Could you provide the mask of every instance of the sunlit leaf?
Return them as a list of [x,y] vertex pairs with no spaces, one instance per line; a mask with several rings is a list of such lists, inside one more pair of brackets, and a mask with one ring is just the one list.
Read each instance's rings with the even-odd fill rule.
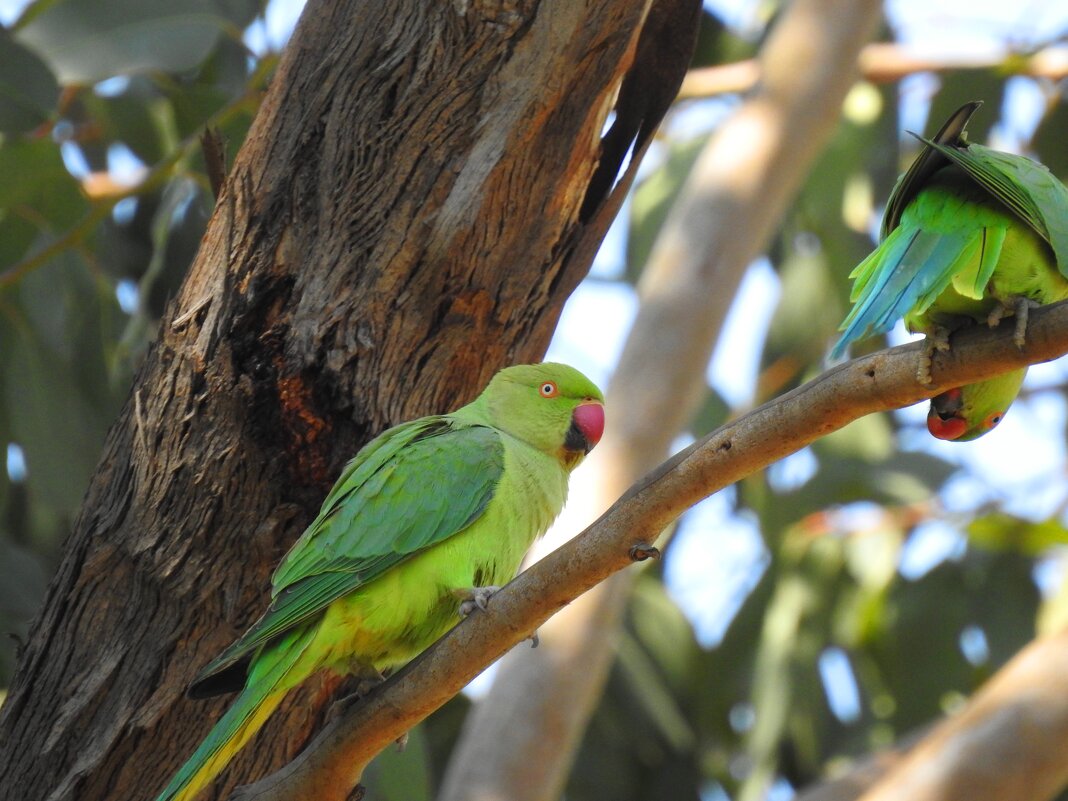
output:
[[968,525],[967,530],[971,542],[986,549],[998,551],[1008,550],[1032,556],[1040,555],[1054,546],[1068,544],[1068,529],[1057,519],[1033,522],[1000,512],[977,518]]
[[172,0],[61,0],[50,4],[17,32],[18,39],[39,54],[52,68],[63,84],[91,84],[115,75],[152,71],[180,71],[194,68],[211,52],[228,22],[212,0],[187,0],[177,3]]

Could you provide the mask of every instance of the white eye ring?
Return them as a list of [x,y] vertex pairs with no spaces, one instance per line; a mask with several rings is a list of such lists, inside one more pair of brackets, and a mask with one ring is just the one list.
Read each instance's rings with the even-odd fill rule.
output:
[[555,397],[558,393],[557,385],[551,381],[547,381],[542,383],[539,388],[539,392],[542,397],[549,398]]

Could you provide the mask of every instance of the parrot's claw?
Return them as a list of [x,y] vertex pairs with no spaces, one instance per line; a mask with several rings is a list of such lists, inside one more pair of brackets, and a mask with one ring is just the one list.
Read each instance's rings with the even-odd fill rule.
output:
[[356,684],[355,689],[339,698],[332,704],[327,714],[327,720],[331,720],[335,717],[343,713],[367,695],[376,687],[385,681],[385,676],[380,673],[373,675],[361,677]]
[[500,586],[488,586],[484,587],[475,587],[461,592],[462,601],[459,606],[458,613],[461,618],[466,618],[477,609],[482,611],[486,611],[488,607],[488,601],[494,594],[500,590]]
[[398,752],[403,752],[406,748],[408,744],[409,738],[409,733],[405,731],[401,736],[397,738],[395,742],[396,746]]
[[540,642],[539,635],[537,630],[535,630],[528,639],[530,640],[532,648],[537,648]]
[[1004,318],[1011,315],[1015,318],[1015,325],[1013,339],[1015,345],[1019,348],[1023,348],[1026,343],[1026,332],[1030,309],[1042,305],[1036,301],[1026,296],[1016,296],[1007,301],[1001,300],[988,314],[987,323],[990,328],[996,328]]
[[1018,348],[1022,349],[1026,343],[1026,332],[1030,309],[1039,307],[1041,304],[1029,298],[1020,296],[1015,299],[1014,308],[1015,321],[1014,338],[1014,343]]
[[917,380],[924,385],[928,385],[932,383],[931,369],[935,353],[950,351],[949,336],[949,329],[938,327],[927,334],[924,352],[921,354],[917,371]]
[[998,327],[1002,319],[1009,314],[1013,310],[1012,306],[1004,303],[999,303],[988,313],[987,320],[987,326],[992,329]]

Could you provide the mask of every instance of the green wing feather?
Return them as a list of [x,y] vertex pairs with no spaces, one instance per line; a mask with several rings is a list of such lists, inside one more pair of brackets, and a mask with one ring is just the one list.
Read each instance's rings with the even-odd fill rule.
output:
[[318,515],[280,564],[273,577],[273,603],[261,619],[242,637],[202,670],[193,685],[221,672],[296,625],[317,615],[335,600],[372,581],[388,569],[459,532],[478,519],[492,499],[504,468],[504,447],[497,430],[486,426],[459,424],[448,416],[422,418],[389,430],[367,445],[350,463],[326,499]]
[[1061,273],[1068,278],[1068,189],[1044,166],[1022,156],[1004,153],[974,144],[962,148],[948,147],[933,141],[922,140],[949,159],[1006,206],[1051,246]]

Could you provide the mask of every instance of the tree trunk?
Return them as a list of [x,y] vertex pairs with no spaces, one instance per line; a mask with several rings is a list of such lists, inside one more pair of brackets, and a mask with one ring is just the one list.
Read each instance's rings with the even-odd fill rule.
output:
[[[150,798],[193,749],[229,701],[188,702],[182,692],[193,673],[243,630],[264,607],[271,569],[310,518],[342,464],[365,440],[392,423],[466,402],[505,363],[535,360],[543,353],[562,303],[583,275],[634,171],[617,182],[620,140],[640,151],[670,99],[655,88],[620,108],[611,142],[599,138],[624,72],[658,68],[633,61],[649,4],[629,0],[425,3],[311,0],[220,197],[200,251],[115,424],[0,716],[0,785],[19,799]],[[337,681],[312,679],[274,715],[265,733],[214,788],[215,797],[290,758],[310,736]]]

